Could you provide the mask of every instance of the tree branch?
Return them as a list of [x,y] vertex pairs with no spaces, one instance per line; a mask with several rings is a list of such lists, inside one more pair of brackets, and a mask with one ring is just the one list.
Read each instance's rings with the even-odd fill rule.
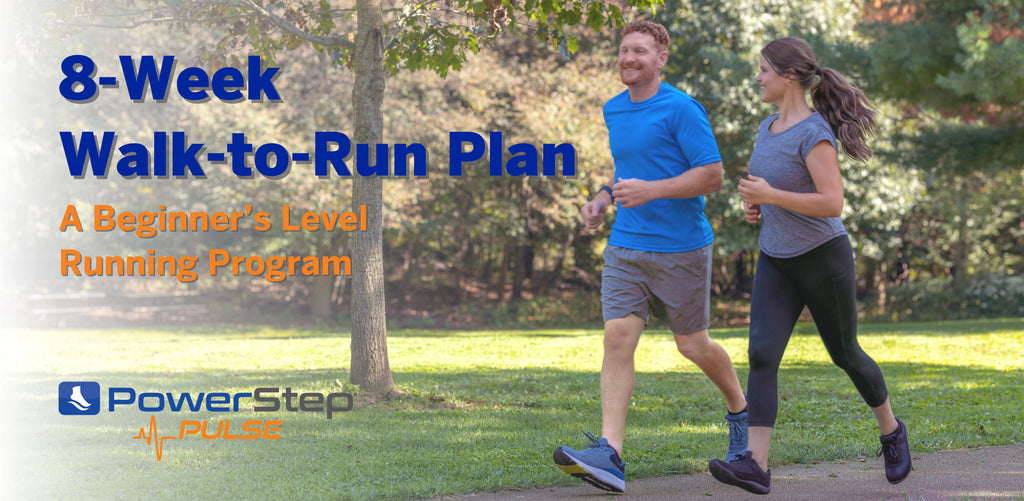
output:
[[245,9],[250,9],[267,19],[286,32],[295,36],[316,44],[327,46],[339,46],[351,49],[355,48],[354,42],[349,41],[347,37],[335,36],[316,35],[303,31],[293,24],[258,5],[252,0],[240,0],[227,2],[229,5],[233,5]]
[[[339,46],[349,49],[355,48],[355,44],[345,36],[336,36],[318,35],[306,32],[294,24],[262,7],[251,0],[201,0],[193,3],[201,5],[211,5],[235,7],[243,11],[236,15],[224,15],[200,18],[183,18],[169,13],[174,9],[123,10],[117,14],[92,14],[75,17],[88,17],[92,18],[109,17],[124,17],[128,18],[124,24],[95,23],[80,23],[70,22],[62,24],[74,27],[126,29],[133,29],[141,26],[179,21],[191,23],[198,23],[228,20],[243,17],[259,16],[266,19],[285,32],[312,43],[324,46]],[[352,12],[346,9],[335,9],[330,12]],[[141,19],[136,17],[149,13],[152,17]]]
[[[87,23],[69,22],[62,23],[63,25],[71,27],[90,28],[133,29],[144,25],[157,24],[179,21],[180,19],[174,16],[166,16],[164,17],[156,17],[139,20],[131,20],[124,24]],[[202,18],[189,19],[188,22],[193,23],[197,23],[221,21],[233,19],[240,17],[248,17],[260,15],[257,13],[251,13],[249,14],[227,15]],[[88,16],[75,16],[78,17],[99,17],[90,15]],[[104,17],[116,17],[116,15],[105,15]]]

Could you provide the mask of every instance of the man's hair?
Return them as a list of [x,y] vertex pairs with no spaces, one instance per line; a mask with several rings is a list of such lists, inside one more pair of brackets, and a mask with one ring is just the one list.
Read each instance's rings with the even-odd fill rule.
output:
[[667,50],[670,41],[668,33],[665,27],[657,23],[647,20],[637,20],[626,25],[621,34],[622,38],[631,33],[638,32],[646,34],[652,37],[657,47],[661,50]]

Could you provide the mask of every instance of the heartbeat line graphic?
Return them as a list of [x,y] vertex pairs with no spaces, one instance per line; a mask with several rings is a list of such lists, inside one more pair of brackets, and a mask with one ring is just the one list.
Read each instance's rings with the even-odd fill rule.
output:
[[149,426],[149,432],[147,436],[145,427],[140,428],[138,435],[132,438],[135,439],[142,439],[146,440],[147,444],[155,447],[156,456],[158,461],[162,460],[163,445],[163,441],[169,439],[176,439],[179,437],[171,436],[159,437],[158,435],[155,415],[152,415]]

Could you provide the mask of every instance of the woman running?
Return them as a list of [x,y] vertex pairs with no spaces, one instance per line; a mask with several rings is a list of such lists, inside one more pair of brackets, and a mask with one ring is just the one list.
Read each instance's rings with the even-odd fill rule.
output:
[[[763,221],[759,236],[760,253],[753,286],[749,348],[748,405],[749,425],[748,452],[732,461],[711,460],[709,468],[716,479],[754,493],[770,493],[769,446],[778,408],[777,374],[785,349],[803,307],[808,307],[833,363],[845,370],[879,422],[887,481],[898,484],[912,469],[905,424],[894,416],[881,369],[859,346],[856,335],[855,269],[851,246],[841,219],[844,197],[838,161],[837,137],[847,155],[862,162],[872,155],[865,141],[875,126],[874,112],[862,91],[850,84],[838,70],[819,67],[810,46],[800,38],[783,38],[772,41],[761,51],[760,70],[756,79],[761,89],[760,100],[775,104],[779,111],[762,121],[749,163],[749,176],[738,183],[748,223]],[[808,89],[815,109],[807,105]]]

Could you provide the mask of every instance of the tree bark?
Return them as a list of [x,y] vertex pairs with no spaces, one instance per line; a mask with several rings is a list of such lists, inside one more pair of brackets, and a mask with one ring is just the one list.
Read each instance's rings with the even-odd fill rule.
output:
[[961,179],[959,185],[957,214],[959,218],[957,226],[957,238],[953,251],[953,260],[950,270],[953,291],[958,294],[966,285],[966,264],[969,250],[968,233],[968,222],[969,212],[968,205],[970,197],[969,191],[971,187],[966,179]]
[[732,268],[732,279],[729,291],[732,297],[739,298],[749,294],[752,288],[749,284],[747,269],[747,265],[748,249],[735,249],[730,256]]
[[311,314],[315,319],[328,320],[333,316],[333,302],[332,293],[334,289],[335,277],[329,275],[313,276],[310,291],[310,297],[309,301]]
[[[395,388],[389,365],[387,346],[383,254],[382,209],[382,179],[378,176],[362,176],[357,173],[353,178],[353,203],[357,207],[365,204],[367,211],[367,230],[354,234],[352,324],[350,382],[370,391],[387,391]],[[383,16],[381,0],[359,0],[357,7],[358,22],[354,60],[355,81],[352,96],[355,114],[354,135],[357,144],[368,144],[370,157],[367,165],[377,165],[374,145],[383,143],[383,101],[385,78],[383,63]]]

